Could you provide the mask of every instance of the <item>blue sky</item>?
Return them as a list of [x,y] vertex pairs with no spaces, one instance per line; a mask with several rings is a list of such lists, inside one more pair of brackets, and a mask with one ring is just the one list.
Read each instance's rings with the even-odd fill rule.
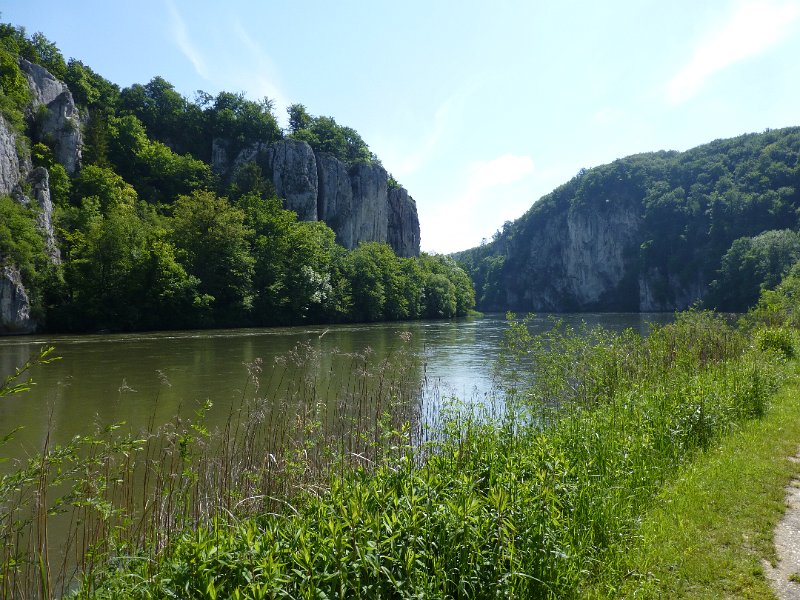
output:
[[354,127],[416,200],[421,220],[423,251],[449,252],[475,246],[580,170],[635,153],[665,149],[683,150],[717,138],[800,124],[800,0],[731,0],[485,1],[277,0],[243,1],[167,0],[55,2],[51,0],[4,0],[1,20],[44,33],[68,57],[76,57],[122,87],[161,75],[190,99],[196,90],[244,92],[251,99],[272,98],[283,122],[287,103],[302,102],[312,114],[333,116],[338,123]]

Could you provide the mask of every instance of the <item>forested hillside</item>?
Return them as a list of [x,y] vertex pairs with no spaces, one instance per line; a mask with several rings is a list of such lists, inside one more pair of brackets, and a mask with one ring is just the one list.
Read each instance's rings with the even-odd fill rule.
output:
[[656,311],[682,309],[702,300],[708,307],[741,312],[754,303],[762,287],[774,286],[800,256],[800,236],[797,232],[800,203],[800,128],[795,127],[717,141],[683,152],[658,152],[635,155],[578,173],[574,178],[539,200],[518,220],[506,224],[490,243],[455,255],[472,276],[481,310],[559,311],[590,310]]
[[415,203],[382,166],[358,133],[328,117],[310,115],[301,103],[289,107],[289,130],[281,130],[271,100],[253,101],[240,94],[222,92],[215,96],[200,92],[194,100],[186,99],[161,77],[122,89],[76,59],[65,60],[56,46],[39,33],[29,37],[24,29],[7,24],[0,25],[0,307],[0,332],[23,332],[38,329],[80,331],[260,325],[462,316],[473,306],[474,294],[468,277],[449,257],[419,255],[419,228]]

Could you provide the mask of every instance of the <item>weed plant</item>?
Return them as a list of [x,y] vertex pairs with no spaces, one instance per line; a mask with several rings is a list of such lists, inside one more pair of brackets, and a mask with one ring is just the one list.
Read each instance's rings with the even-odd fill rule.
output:
[[[176,422],[139,436],[120,437],[113,431],[75,441],[68,457],[46,447],[41,458],[16,475],[23,483],[2,480],[4,536],[13,550],[3,555],[3,589],[9,597],[47,597],[69,591],[68,581],[79,580],[74,596],[93,598],[571,598],[600,580],[625,579],[620,557],[636,538],[638,521],[659,490],[681,466],[747,420],[763,416],[789,354],[772,335],[752,335],[709,312],[690,311],[646,336],[584,327],[574,330],[557,321],[549,333],[531,336],[526,321],[510,317],[500,372],[506,406],[500,414],[476,414],[463,404],[448,413],[432,434],[421,429],[419,373],[411,356],[400,354],[371,369],[364,355],[352,355],[352,376],[338,403],[323,402],[320,381],[288,382],[280,401],[243,403],[218,434],[204,430],[202,415],[190,423]],[[49,516],[61,510],[74,524],[72,570],[55,576],[43,537]],[[74,487],[55,502],[44,502],[46,490],[58,485],[62,476]],[[306,348],[286,360],[314,360]],[[275,426],[290,413],[292,427]],[[255,364],[250,379],[258,382],[260,365]]]
[[[210,401],[199,407],[194,419],[176,419],[157,427],[152,419],[144,431],[131,432],[122,424],[95,427],[94,433],[74,437],[67,445],[52,446],[47,435],[40,453],[0,479],[0,598],[48,598],[64,596],[78,586],[90,595],[101,569],[121,564],[132,556],[156,566],[164,550],[184,531],[283,510],[289,497],[320,494],[333,474],[391,461],[401,449],[417,443],[425,417],[420,411],[421,396],[418,359],[404,348],[410,337],[402,333],[401,349],[378,363],[369,352],[323,356],[310,346],[302,344],[267,367],[257,360],[248,366],[248,383],[237,405],[233,406],[220,430],[210,431],[205,424]],[[28,384],[21,381],[30,364],[4,382],[3,395],[24,390]],[[267,397],[261,396],[260,389],[276,390]],[[303,378],[291,376],[298,372],[311,373]]]

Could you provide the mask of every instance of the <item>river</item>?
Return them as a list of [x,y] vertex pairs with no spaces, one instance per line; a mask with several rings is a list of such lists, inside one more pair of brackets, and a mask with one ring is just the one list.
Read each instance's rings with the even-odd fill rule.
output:
[[[429,398],[455,396],[472,403],[487,398],[492,390],[492,371],[506,324],[504,315],[488,315],[461,320],[274,328],[64,336],[25,336],[0,338],[0,377],[8,375],[46,344],[53,345],[59,360],[30,372],[35,384],[30,391],[0,399],[0,437],[19,426],[23,427],[0,452],[5,458],[19,458],[34,454],[50,431],[50,443],[60,443],[92,429],[94,424],[124,423],[135,429],[144,427],[151,418],[157,425],[178,416],[190,416],[207,399],[214,403],[207,416],[212,426],[222,423],[241,399],[249,394],[266,394],[288,377],[321,377],[316,387],[327,386],[334,398],[338,387],[346,386],[358,361],[352,354],[368,352],[366,360],[374,366],[403,347],[420,358],[417,376],[438,392]],[[583,321],[617,330],[632,328],[646,334],[650,323],[671,322],[673,314],[616,313],[558,315],[567,322],[576,325]],[[287,361],[281,359],[300,344],[313,360]],[[255,389],[247,367],[260,361],[259,390]],[[534,318],[533,329],[544,330],[553,322],[546,315]],[[424,411],[429,414],[437,408],[429,406]]]

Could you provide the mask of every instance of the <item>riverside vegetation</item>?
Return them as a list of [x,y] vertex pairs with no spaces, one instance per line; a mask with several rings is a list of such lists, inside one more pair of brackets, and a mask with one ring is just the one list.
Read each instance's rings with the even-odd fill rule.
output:
[[[372,368],[362,354],[344,357],[353,379],[340,394],[342,410],[321,413],[320,381],[289,382],[280,398],[258,398],[259,364],[252,365],[250,392],[222,432],[207,432],[202,417],[127,436],[112,427],[59,448],[44,447],[41,455],[2,481],[0,589],[6,597],[51,597],[65,593],[88,598],[499,598],[552,598],[613,595],[654,585],[650,570],[631,569],[629,555],[640,545],[640,523],[678,473],[738,430],[770,413],[772,397],[793,367],[797,345],[799,266],[773,291],[765,291],[756,307],[736,325],[714,313],[692,310],[643,337],[632,332],[614,333],[601,328],[572,329],[556,321],[550,333],[532,336],[523,319],[510,318],[498,380],[504,405],[480,410],[454,402],[436,424],[420,412],[418,375],[412,355],[402,353]],[[49,523],[57,518],[69,522],[65,548],[58,552],[47,543]],[[306,360],[309,350],[299,349],[286,360]]]

